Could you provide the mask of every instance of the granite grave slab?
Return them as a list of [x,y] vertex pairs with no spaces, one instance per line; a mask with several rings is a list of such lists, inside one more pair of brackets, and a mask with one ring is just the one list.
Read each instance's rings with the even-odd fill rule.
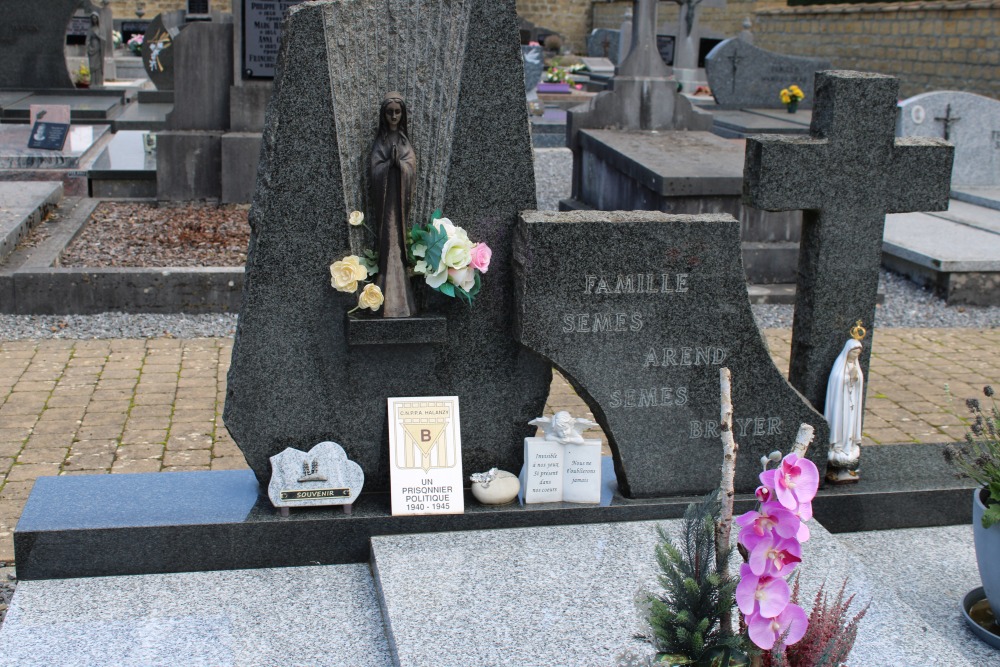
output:
[[797,117],[801,114],[785,114],[786,118],[776,114],[772,116],[765,113],[759,113],[753,110],[737,109],[710,109],[713,117],[712,132],[725,138],[743,138],[755,134],[808,134],[810,119]]
[[6,664],[27,667],[114,665],[118,667],[146,667],[153,665],[271,666],[306,665],[313,667],[389,667],[391,662],[371,573],[365,564],[290,568],[46,581],[21,581],[0,634],[0,652]]
[[84,93],[62,94],[54,94],[38,93],[7,104],[0,111],[3,120],[9,123],[29,122],[31,106],[46,105],[44,106],[65,105],[70,107],[71,121],[75,123],[96,123],[105,122],[116,117],[124,107],[124,94],[120,91],[89,91]]
[[63,197],[63,189],[60,183],[28,182],[0,182],[0,262],[4,261],[13,251],[22,238],[51,211]]
[[[804,209],[789,380],[815,406],[824,405],[828,374],[854,323],[859,320],[873,331],[885,213],[947,209],[953,148],[939,139],[923,138],[892,139],[894,134],[898,80],[883,75],[845,71],[817,73],[812,127],[809,137],[760,136],[747,138],[745,167],[744,202],[768,211]],[[871,347],[865,344],[860,361],[867,376]]]
[[832,68],[829,61],[774,53],[758,47],[741,39],[735,38],[726,40],[717,45],[705,58],[705,68],[710,88],[720,107],[737,109],[750,107],[783,108],[779,95],[782,89],[794,84],[799,85],[806,97],[799,103],[800,108],[812,108],[815,100],[814,77],[816,72]]
[[1000,186],[1000,101],[972,93],[953,91],[938,91],[921,94],[899,102],[899,114],[897,122],[897,136],[936,137],[952,143],[956,147],[952,179],[953,186]]
[[59,151],[27,148],[32,129],[29,125],[2,124],[0,128],[0,169],[71,169],[88,165],[88,159],[95,159],[99,151],[97,147],[102,146],[110,137],[110,127],[106,125],[75,125],[71,127],[63,149]]
[[[517,212],[535,207],[535,183],[513,2],[433,0],[418,7],[405,0],[357,2],[319,2],[293,6],[284,27],[284,45],[269,109],[254,201],[244,296],[234,347],[225,412],[226,425],[264,486],[270,476],[268,458],[289,446],[301,449],[327,439],[338,442],[364,470],[367,490],[389,488],[387,397],[458,395],[462,408],[463,467],[469,470],[520,469],[522,439],[534,433],[527,421],[541,414],[550,381],[550,366],[515,342],[510,326],[514,305],[509,261]],[[352,210],[365,208],[366,173],[381,100],[388,90],[400,90],[407,104],[411,136],[419,161],[411,222],[426,220],[436,208],[493,250],[491,268],[473,307],[429,293],[424,314],[447,318],[447,341],[349,346],[345,315],[357,298],[331,289],[329,264],[364,247],[364,229],[349,232],[347,217]],[[371,54],[372,35],[391,34],[397,47]],[[434,66],[438,74],[430,86],[416,75]],[[365,320],[376,327],[394,322],[378,318]]]
[[751,314],[742,267],[739,223],[729,215],[673,216],[657,212],[592,212],[523,212],[515,252],[518,340],[560,369],[588,405],[607,435],[613,453],[619,485],[626,497],[642,497],[706,493],[716,486],[723,455],[719,437],[719,368],[732,369],[736,437],[741,452],[736,477],[736,490],[750,493],[758,486],[759,459],[775,449],[788,450],[801,422],[816,427],[816,440],[809,454],[820,467],[825,466],[828,433],[825,421],[788,383],[773,364]]

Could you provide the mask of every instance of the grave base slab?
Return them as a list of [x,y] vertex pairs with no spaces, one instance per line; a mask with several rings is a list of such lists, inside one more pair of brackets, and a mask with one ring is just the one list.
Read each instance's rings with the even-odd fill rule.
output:
[[[348,516],[338,507],[294,510],[284,519],[261,492],[251,470],[225,471],[46,477],[38,478],[13,535],[19,579],[25,580],[368,562],[371,554],[370,541],[373,536],[669,519],[680,517],[692,497],[631,500],[614,494],[610,506],[559,504],[482,506],[467,491],[465,515],[391,517],[388,494],[362,493]],[[939,445],[876,446],[863,450],[861,483],[846,487],[824,488],[814,502],[815,517],[833,532],[962,524],[971,521],[970,485],[951,474]],[[739,513],[751,509],[755,501],[750,495],[738,497],[736,509]],[[604,457],[604,483],[616,486],[609,457]]]

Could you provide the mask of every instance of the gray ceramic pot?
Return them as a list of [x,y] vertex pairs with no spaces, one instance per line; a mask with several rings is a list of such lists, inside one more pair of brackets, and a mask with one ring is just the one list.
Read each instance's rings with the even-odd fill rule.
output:
[[975,548],[978,566],[985,594],[996,616],[1000,619],[1000,524],[995,524],[988,529],[982,527],[982,517],[986,509],[983,501],[987,497],[985,488],[981,487],[974,490],[973,507],[973,527]]

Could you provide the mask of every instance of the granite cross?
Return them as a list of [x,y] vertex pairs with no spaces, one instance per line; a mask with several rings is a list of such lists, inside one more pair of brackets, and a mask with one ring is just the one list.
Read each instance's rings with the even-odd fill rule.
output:
[[950,141],[950,128],[953,123],[955,123],[961,119],[961,117],[953,117],[951,114],[951,104],[946,105],[946,114],[942,117],[935,117],[935,120],[943,123],[943,137],[945,141]]
[[[770,211],[803,209],[803,219],[789,381],[819,410],[824,404],[827,379],[836,358],[857,319],[873,330],[885,213],[947,210],[954,148],[938,139],[913,137],[894,140],[898,79],[878,74],[844,71],[817,72],[812,124],[809,137],[767,136],[747,138],[744,184],[744,203]],[[862,355],[862,369],[867,375],[871,344],[867,344]]]

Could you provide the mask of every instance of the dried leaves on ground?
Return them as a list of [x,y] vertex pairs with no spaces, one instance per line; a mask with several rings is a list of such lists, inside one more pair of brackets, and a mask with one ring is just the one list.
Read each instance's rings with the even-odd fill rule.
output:
[[95,210],[81,233],[62,254],[59,265],[67,267],[232,267],[245,265],[250,228],[247,221],[248,207],[240,205],[187,204],[179,206],[158,206],[152,203],[103,202]]

